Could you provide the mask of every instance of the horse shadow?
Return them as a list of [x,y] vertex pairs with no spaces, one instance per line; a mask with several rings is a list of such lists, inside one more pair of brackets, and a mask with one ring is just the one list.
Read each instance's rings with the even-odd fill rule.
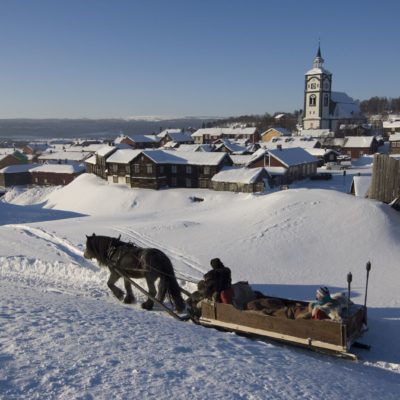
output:
[[[392,307],[368,307],[368,329],[359,340],[360,342],[371,345],[370,351],[360,349],[352,348],[352,351],[359,356],[359,358],[370,366],[380,367],[387,371],[391,371],[396,372],[400,371],[400,347],[398,344],[398,339],[400,331],[400,308]],[[252,288],[261,292],[266,295],[299,300],[314,301],[316,291],[320,285],[292,285],[270,284],[251,284]],[[352,289],[350,293],[351,299],[356,304],[364,304],[364,290]],[[340,292],[345,292],[347,295],[347,288],[329,286],[331,293]]]

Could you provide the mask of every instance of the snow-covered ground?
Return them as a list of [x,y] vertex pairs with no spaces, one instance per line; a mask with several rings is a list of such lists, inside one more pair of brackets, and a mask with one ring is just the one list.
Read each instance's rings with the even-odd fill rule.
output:
[[[277,399],[376,399],[398,399],[400,391],[400,295],[400,214],[381,203],[347,195],[352,176],[339,173],[330,182],[302,182],[291,189],[263,195],[240,194],[194,189],[182,189],[159,191],[130,189],[110,184],[86,173],[64,188],[20,190],[11,190],[0,203],[0,325],[0,399]],[[361,341],[373,345],[370,351],[355,349],[361,361],[351,362],[272,342],[253,341],[236,335],[177,321],[157,308],[151,312],[142,310],[139,304],[123,305],[112,297],[106,285],[107,271],[96,264],[83,258],[86,236],[94,232],[162,249],[171,259],[182,286],[191,291],[195,289],[195,284],[209,268],[209,259],[219,257],[231,268],[234,281],[248,280],[254,288],[267,294],[311,300],[318,286],[327,285],[332,291],[347,290],[346,274],[353,272],[352,298],[355,302],[364,303],[365,265],[369,259],[372,264],[368,294],[369,328]],[[367,165],[360,165],[360,173],[370,171]],[[204,198],[204,202],[192,202],[192,196]],[[135,292],[140,301],[144,296]]]

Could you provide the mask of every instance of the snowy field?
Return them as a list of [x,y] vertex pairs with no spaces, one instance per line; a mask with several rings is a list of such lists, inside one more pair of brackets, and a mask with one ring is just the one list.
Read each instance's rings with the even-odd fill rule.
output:
[[[240,194],[194,189],[180,189],[160,191],[136,190],[109,184],[92,175],[84,174],[64,188],[16,190],[9,191],[0,203],[0,300],[0,399],[8,399],[377,399],[398,399],[400,391],[400,295],[400,215],[388,206],[371,200],[356,198],[347,194],[352,177],[339,171],[332,181],[300,183],[290,189],[263,195]],[[192,292],[195,284],[209,268],[210,258],[219,257],[231,268],[234,281],[248,280],[254,288],[267,294],[308,300],[314,298],[315,290],[324,284],[334,291],[347,290],[346,274],[351,271],[353,275],[352,297],[355,302],[364,303],[365,265],[368,260],[372,263],[368,295],[369,329],[361,340],[373,346],[370,351],[354,349],[360,360],[352,362],[277,343],[257,341],[176,320],[158,308],[150,312],[141,309],[139,304],[125,306],[112,297],[106,285],[108,271],[83,258],[86,236],[94,232],[135,242],[144,247],[157,247],[170,256],[181,285]],[[361,165],[353,173],[371,173],[367,165]],[[204,198],[204,202],[192,202],[192,196]],[[135,292],[140,302],[144,296]]]

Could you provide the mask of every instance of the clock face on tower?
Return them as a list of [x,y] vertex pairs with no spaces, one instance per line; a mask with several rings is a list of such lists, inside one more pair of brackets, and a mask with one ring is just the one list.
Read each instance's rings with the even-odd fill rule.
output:
[[311,83],[311,89],[316,89],[316,84],[315,83]]

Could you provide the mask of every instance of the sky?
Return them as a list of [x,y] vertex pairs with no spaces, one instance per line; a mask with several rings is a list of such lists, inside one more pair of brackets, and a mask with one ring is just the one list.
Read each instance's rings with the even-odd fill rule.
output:
[[107,1],[103,0],[68,1],[52,0],[0,0],[0,47],[1,51],[0,74],[0,118],[101,118],[145,116],[229,116],[293,111],[303,108],[304,73],[311,67],[320,41],[326,68],[333,73],[333,91],[344,91],[354,98],[362,100],[375,96],[399,97],[399,83],[398,21],[400,4],[397,0],[371,1],[320,1],[317,8],[315,1],[277,0],[221,0],[217,1],[157,0],[148,1],[124,0]]

